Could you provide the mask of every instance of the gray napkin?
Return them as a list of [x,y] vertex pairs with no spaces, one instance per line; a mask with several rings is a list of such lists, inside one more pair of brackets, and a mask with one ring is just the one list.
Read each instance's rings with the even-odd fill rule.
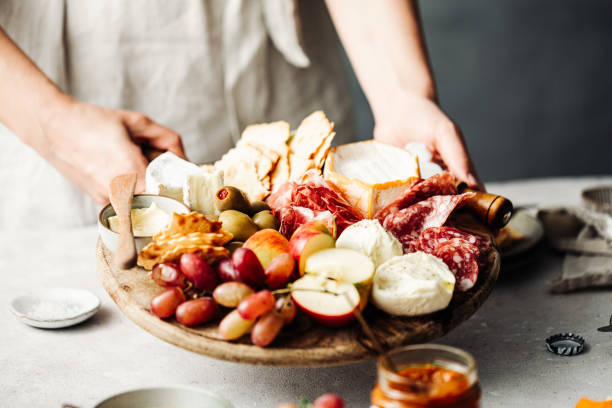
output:
[[612,217],[604,213],[600,213],[580,207],[561,207],[540,209],[537,216],[543,223],[549,242],[555,249],[567,253],[563,263],[562,275],[549,283],[551,291],[557,293],[563,293],[586,288],[612,286]]

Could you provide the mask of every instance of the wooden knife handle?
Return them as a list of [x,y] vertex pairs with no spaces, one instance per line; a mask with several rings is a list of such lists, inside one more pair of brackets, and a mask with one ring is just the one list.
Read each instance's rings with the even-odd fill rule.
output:
[[513,205],[511,201],[504,197],[497,195],[478,191],[467,188],[467,185],[463,182],[457,182],[457,189],[459,193],[468,192],[474,192],[476,195],[466,203],[465,207],[472,211],[483,223],[493,229],[498,229],[504,227],[509,221],[513,212]]

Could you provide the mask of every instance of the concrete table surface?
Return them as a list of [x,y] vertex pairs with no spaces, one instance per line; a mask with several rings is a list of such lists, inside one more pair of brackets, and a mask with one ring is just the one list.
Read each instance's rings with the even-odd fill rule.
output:
[[[106,396],[123,390],[146,386],[174,384],[191,384],[219,393],[239,408],[248,407],[272,408],[281,401],[297,401],[301,395],[311,398],[325,392],[337,392],[346,399],[348,407],[368,407],[369,393],[376,380],[375,362],[371,361],[332,368],[279,368],[242,365],[215,360],[174,347],[145,332],[123,316],[102,287],[95,270],[96,228],[92,227],[60,231],[16,231],[0,230],[0,298],[4,305],[0,310],[0,407],[58,407],[67,402],[82,407],[90,407]],[[477,358],[483,393],[483,407],[573,407],[581,396],[600,400],[612,395],[612,333],[597,333],[596,328],[606,323],[612,312],[612,291],[596,290],[564,295],[551,295],[546,283],[560,273],[562,255],[551,252],[542,244],[537,250],[524,256],[520,267],[502,266],[501,277],[490,298],[472,318],[439,341],[471,352]],[[91,320],[73,328],[57,330],[40,330],[21,324],[7,309],[8,302],[16,295],[33,288],[54,286],[86,288],[98,295],[102,302],[101,310]],[[516,204],[577,204],[581,188],[602,183],[612,184],[612,177],[602,178],[547,179],[488,184],[488,190],[510,197]],[[574,331],[586,337],[588,348],[585,353],[571,358],[554,356],[545,350],[544,339],[552,333]]]

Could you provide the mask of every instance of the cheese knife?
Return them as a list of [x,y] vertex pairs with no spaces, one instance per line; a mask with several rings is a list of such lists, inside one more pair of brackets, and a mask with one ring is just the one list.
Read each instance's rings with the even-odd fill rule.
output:
[[131,212],[133,196],[137,179],[137,175],[133,173],[118,176],[111,180],[109,191],[110,202],[115,212],[119,219],[120,227],[120,234],[118,244],[113,259],[116,266],[121,269],[128,269],[133,267],[136,263],[137,254],[132,227]]
[[612,332],[612,317],[611,315],[609,325],[600,327],[597,330],[601,332]]
[[465,182],[460,181],[456,185],[458,193],[469,192],[475,193],[475,196],[468,201],[465,206],[469,209],[486,225],[493,229],[503,228],[508,223],[513,213],[513,205],[510,200],[502,196],[478,191],[468,188]]

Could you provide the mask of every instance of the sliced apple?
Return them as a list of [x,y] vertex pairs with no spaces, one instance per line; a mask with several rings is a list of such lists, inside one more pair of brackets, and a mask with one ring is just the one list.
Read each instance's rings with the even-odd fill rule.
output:
[[353,284],[358,291],[360,296],[360,310],[363,310],[367,304],[372,287],[374,273],[375,269],[372,260],[367,256],[355,250],[343,248],[329,248],[317,252],[308,257],[305,267],[305,274],[322,275],[346,283]]
[[297,306],[301,309],[314,321],[320,324],[331,327],[336,327],[344,325],[353,320],[354,316],[354,311],[360,306],[360,298],[359,293],[353,284],[336,281],[327,277],[320,275],[307,275],[295,281],[292,285],[292,297]]
[[277,231],[272,229],[264,229],[257,232],[247,239],[243,246],[243,247],[251,249],[257,256],[264,269],[267,268],[272,259],[281,254],[289,252],[288,243],[287,239]]
[[335,245],[335,240],[330,234],[326,226],[321,221],[312,221],[301,226],[296,230],[289,241],[289,252],[297,263],[300,276],[303,276],[307,259],[313,254],[324,249],[333,248]]

